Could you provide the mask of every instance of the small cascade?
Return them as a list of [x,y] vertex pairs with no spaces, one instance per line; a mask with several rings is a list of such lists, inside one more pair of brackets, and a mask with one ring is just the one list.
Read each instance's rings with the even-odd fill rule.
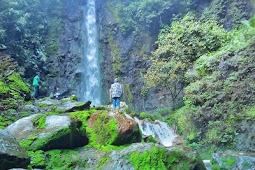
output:
[[175,138],[177,136],[174,132],[172,128],[165,123],[157,120],[156,121],[152,123],[141,120],[135,117],[134,120],[138,123],[139,127],[142,132],[143,135],[147,137],[150,136],[152,136],[153,137],[163,145],[166,147],[168,147],[172,146],[172,143]]

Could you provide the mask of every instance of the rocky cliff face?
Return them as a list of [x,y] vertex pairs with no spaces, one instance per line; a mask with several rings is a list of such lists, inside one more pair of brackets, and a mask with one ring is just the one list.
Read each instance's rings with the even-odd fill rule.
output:
[[60,47],[58,52],[56,56],[52,56],[48,61],[46,65],[48,71],[46,71],[46,81],[49,87],[47,94],[53,91],[54,87],[59,87],[61,92],[64,97],[71,94],[76,94],[80,97],[79,95],[81,91],[81,85],[82,71],[81,67],[83,67],[82,62],[82,57],[84,52],[84,48],[82,43],[83,37],[84,39],[83,32],[85,31],[83,26],[84,22],[83,14],[85,9],[85,4],[80,1],[67,1],[65,5],[63,13],[64,17],[63,21],[63,30],[59,38]]
[[[100,53],[101,59],[102,85],[102,95],[103,103],[108,103],[109,99],[109,94],[108,93],[110,86],[113,82],[114,78],[119,77],[124,87],[125,93],[123,98],[132,108],[138,111],[147,110],[152,110],[160,107],[162,104],[161,98],[162,99],[166,96],[158,89],[150,89],[149,91],[145,88],[145,84],[144,80],[143,75],[150,66],[150,62],[149,57],[155,49],[154,41],[155,43],[157,36],[154,31],[150,32],[146,32],[140,33],[136,35],[131,32],[127,34],[123,34],[113,15],[107,6],[107,1],[99,1],[98,6],[98,11],[99,33]],[[171,99],[164,104],[168,106],[170,101],[171,104]],[[143,93],[142,88],[145,92]]]

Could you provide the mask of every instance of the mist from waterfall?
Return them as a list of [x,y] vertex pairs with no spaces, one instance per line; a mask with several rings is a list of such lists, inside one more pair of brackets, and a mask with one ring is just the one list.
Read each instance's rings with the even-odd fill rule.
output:
[[84,13],[86,32],[85,42],[84,59],[84,67],[83,90],[83,101],[87,101],[89,100],[93,103],[91,104],[97,106],[101,104],[101,83],[100,70],[98,54],[98,43],[97,34],[96,15],[95,0],[88,0],[87,2],[86,9]]

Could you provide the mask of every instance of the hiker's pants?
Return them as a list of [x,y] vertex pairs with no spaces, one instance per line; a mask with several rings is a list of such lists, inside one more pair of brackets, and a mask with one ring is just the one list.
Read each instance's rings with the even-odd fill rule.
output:
[[112,99],[113,105],[113,109],[120,108],[120,97],[115,97]]
[[39,95],[39,86],[34,86],[34,98],[37,98]]

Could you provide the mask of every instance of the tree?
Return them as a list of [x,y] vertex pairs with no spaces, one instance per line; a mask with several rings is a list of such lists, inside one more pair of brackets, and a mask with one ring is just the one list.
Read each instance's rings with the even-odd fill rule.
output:
[[219,27],[215,21],[208,21],[207,23],[203,23],[195,20],[193,14],[187,14],[182,20],[174,23],[170,26],[164,27],[159,35],[157,43],[159,48],[153,53],[152,57],[152,63],[150,68],[145,76],[145,78],[149,87],[157,86],[163,89],[167,89],[172,98],[174,108],[176,98],[183,89],[189,82],[186,78],[185,74],[190,67],[192,67],[194,61],[204,54],[210,52],[214,51],[221,47],[224,43],[226,39],[224,30],[220,25]]

